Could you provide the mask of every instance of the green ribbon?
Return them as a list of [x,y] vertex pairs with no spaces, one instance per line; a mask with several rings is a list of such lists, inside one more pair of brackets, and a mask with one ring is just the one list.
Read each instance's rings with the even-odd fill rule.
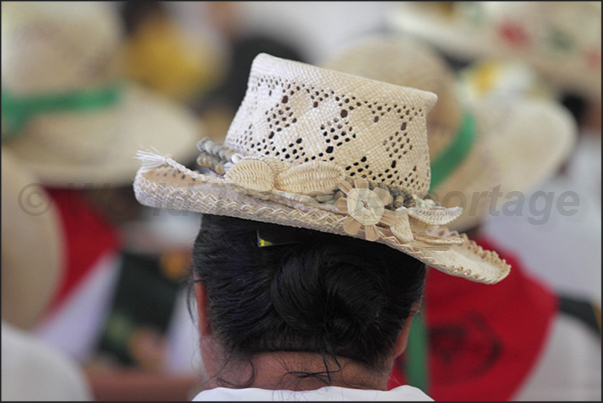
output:
[[3,129],[2,138],[2,142],[15,137],[21,133],[23,129],[30,119],[39,114],[46,113],[66,111],[84,111],[97,109],[113,105],[119,101],[122,87],[121,83],[112,83],[114,84],[101,88],[87,89],[85,90],[60,94],[50,94],[26,97],[20,97],[2,89],[1,94],[1,108]]
[[428,334],[424,322],[423,315],[420,313],[414,316],[409,332],[407,344],[405,366],[405,372],[408,384],[421,389],[424,393],[429,393],[428,366]]
[[[467,113],[463,117],[461,124],[454,139],[447,149],[440,153],[440,155],[431,162],[431,189],[435,189],[440,184],[451,174],[466,157],[471,149],[475,140],[475,136],[476,126],[474,117]],[[406,352],[405,371],[408,380],[408,384],[419,388],[429,394],[428,357],[428,332],[425,325],[423,315],[419,313],[414,318],[409,333]],[[426,311],[424,302],[422,312]]]
[[462,120],[460,127],[455,138],[449,146],[437,158],[433,159],[430,165],[431,171],[431,180],[430,189],[434,191],[448,176],[452,174],[469,153],[474,142],[476,129],[475,118],[466,112]]

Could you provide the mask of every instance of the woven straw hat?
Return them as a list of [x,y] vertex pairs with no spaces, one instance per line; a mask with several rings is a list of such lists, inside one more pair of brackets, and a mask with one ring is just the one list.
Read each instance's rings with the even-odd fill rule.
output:
[[484,250],[466,237],[442,227],[460,215],[461,209],[440,207],[432,200],[423,200],[429,190],[430,174],[425,119],[438,98],[432,93],[398,86],[278,58],[260,53],[252,64],[246,95],[234,118],[222,146],[210,140],[200,142],[198,164],[205,167],[203,173],[187,169],[171,158],[148,152],[139,152],[138,157],[143,163],[133,183],[137,199],[147,206],[230,216],[357,237],[386,244],[446,273],[485,283],[497,283],[509,273],[509,266],[493,252]]
[[63,235],[57,210],[50,204],[50,199],[21,161],[3,146],[1,158],[2,172],[2,254],[2,319],[23,329],[28,329],[35,325],[56,291],[63,268]]
[[449,227],[461,231],[468,230],[483,220],[492,202],[490,197],[480,198],[479,193],[492,191],[498,184],[504,196],[513,191],[526,191],[556,171],[572,150],[576,136],[576,127],[569,111],[553,102],[546,100],[522,99],[510,101],[495,99],[477,104],[462,101],[458,94],[454,72],[434,50],[407,37],[385,35],[366,38],[350,45],[324,62],[324,67],[398,85],[408,86],[436,93],[438,97],[438,104],[427,116],[428,140],[432,174],[431,189],[436,199],[447,207],[458,204],[462,194],[464,211],[460,218],[449,224]]
[[141,145],[150,142],[179,158],[192,159],[190,148],[200,139],[200,123],[182,107],[125,80],[122,73],[121,30],[118,18],[108,4],[81,2],[2,2],[2,142],[22,159],[46,185],[57,186],[72,184],[79,186],[89,183],[100,186],[106,183],[121,186],[132,182],[139,163],[131,157]]
[[479,1],[475,2],[399,2],[392,6],[389,16],[394,29],[419,38],[428,42],[450,56],[466,60],[479,59],[483,57],[520,60],[532,66],[541,74],[560,88],[577,92],[596,101],[601,100],[601,2],[497,2]]

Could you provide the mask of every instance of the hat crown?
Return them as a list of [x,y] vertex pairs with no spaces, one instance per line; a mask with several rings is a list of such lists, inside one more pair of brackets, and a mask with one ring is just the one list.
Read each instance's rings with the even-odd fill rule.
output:
[[438,98],[432,93],[390,84],[278,58],[260,53],[253,62],[245,97],[235,116],[225,139],[225,145],[246,156],[269,157],[283,160],[295,165],[316,161],[330,161],[343,168],[349,177],[362,178],[407,190],[422,197],[429,191],[430,177],[426,130],[426,116]]
[[118,17],[108,5],[94,2],[64,3],[58,2],[2,2],[2,82],[4,87],[15,93],[22,95],[63,92],[99,85],[115,79],[119,74],[119,49],[121,38],[121,27]]
[[462,105],[456,90],[455,74],[442,57],[433,50],[417,41],[404,37],[388,35],[375,35],[353,43],[341,51],[336,53],[322,63],[323,67],[393,84],[403,86],[407,86],[435,93],[438,97],[438,102],[429,113],[428,126],[428,139],[429,151],[431,156],[437,155],[451,140],[461,122],[462,116]]

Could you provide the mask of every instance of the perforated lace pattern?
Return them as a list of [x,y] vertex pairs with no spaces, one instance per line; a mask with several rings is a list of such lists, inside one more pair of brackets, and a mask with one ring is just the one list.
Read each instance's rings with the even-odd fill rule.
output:
[[454,132],[461,121],[462,109],[455,92],[454,72],[449,68],[439,55],[432,50],[408,38],[388,35],[374,35],[350,44],[324,61],[321,66],[335,70],[397,85],[410,87],[432,92],[438,95],[438,102],[429,113],[427,117],[428,131],[428,143],[431,156],[437,155],[440,150],[448,144],[451,139],[451,135],[436,136],[432,134]]
[[[428,115],[428,141],[430,158],[436,158],[454,140],[461,120],[461,103],[454,90],[455,86],[454,73],[442,58],[429,48],[408,38],[393,36],[378,35],[356,42],[324,61],[323,65],[336,70],[398,85],[404,85],[435,92],[438,96],[438,103]],[[448,207],[453,207],[460,202],[458,197],[444,197],[459,191],[463,193],[466,201],[475,193],[490,189],[497,182],[495,167],[488,160],[490,155],[482,135],[481,125],[478,121],[478,138],[472,150],[454,172],[449,175],[446,181],[434,189],[440,201]],[[448,224],[449,229],[466,230],[481,220],[488,208],[488,200],[483,199],[477,208],[466,208],[460,218]]]
[[425,133],[425,116],[437,100],[433,94],[409,88],[402,90],[398,86],[372,82],[370,86],[365,79],[293,62],[283,63],[280,59],[261,54],[255,60],[251,70],[247,93],[232,123],[225,140],[225,145],[244,155],[272,157],[287,161],[294,165],[312,161],[331,161],[344,168],[348,176],[364,178],[403,188],[422,197],[428,192],[430,179],[429,163]]

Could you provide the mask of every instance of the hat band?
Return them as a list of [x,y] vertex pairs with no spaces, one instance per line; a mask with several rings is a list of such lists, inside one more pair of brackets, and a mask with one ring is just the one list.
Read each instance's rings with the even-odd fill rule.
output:
[[471,114],[465,112],[460,127],[454,140],[439,156],[430,163],[431,174],[430,190],[437,188],[447,177],[449,177],[467,156],[473,145],[475,138],[475,132],[476,128],[475,119]]
[[120,98],[122,87],[121,83],[111,83],[113,84],[100,88],[88,89],[60,94],[51,94],[27,97],[22,97],[16,96],[2,89],[1,94],[1,111],[3,118],[3,124],[6,124],[7,132],[2,134],[2,142],[15,137],[19,134],[30,119],[39,114],[44,113],[63,111],[79,111],[92,110],[114,105]]

